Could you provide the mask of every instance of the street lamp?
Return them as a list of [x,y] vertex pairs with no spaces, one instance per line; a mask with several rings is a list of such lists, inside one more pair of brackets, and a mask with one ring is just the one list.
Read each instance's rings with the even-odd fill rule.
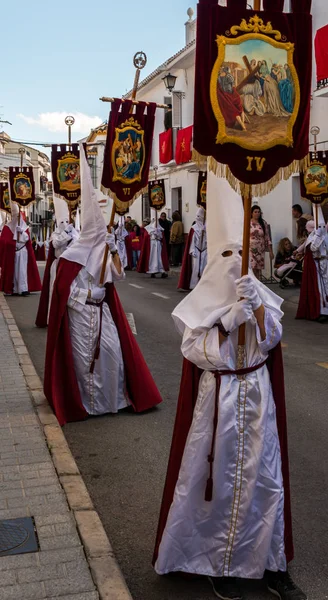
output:
[[162,79],[164,82],[166,88],[170,93],[173,91],[177,79],[178,78],[170,73],[169,73],[164,77]]

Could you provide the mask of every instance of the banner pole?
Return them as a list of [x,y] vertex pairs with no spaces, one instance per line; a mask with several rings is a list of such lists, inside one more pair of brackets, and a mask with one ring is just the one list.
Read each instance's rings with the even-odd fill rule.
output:
[[[20,167],[22,170],[23,166],[23,158],[25,151],[25,150],[22,146],[20,149],[19,147],[20,159]],[[20,228],[21,212],[21,208],[19,203],[18,225]],[[17,242],[21,241],[20,240],[20,234],[18,231],[17,236]]]
[[[243,242],[242,255],[242,263],[241,276],[247,275],[249,267],[250,238],[251,207],[252,205],[252,195],[250,189],[249,192],[243,196],[244,212]],[[237,370],[244,368],[246,357],[246,349],[245,345],[246,341],[246,324],[244,323],[239,327],[238,340],[237,365]]]
[[[68,145],[70,148],[71,144],[71,131],[73,124],[74,126],[75,121],[74,117],[70,115],[68,115],[65,119],[65,124],[67,125],[68,129]],[[69,221],[71,225],[73,221],[72,216],[72,210],[71,205],[72,204],[68,203],[69,213]]]

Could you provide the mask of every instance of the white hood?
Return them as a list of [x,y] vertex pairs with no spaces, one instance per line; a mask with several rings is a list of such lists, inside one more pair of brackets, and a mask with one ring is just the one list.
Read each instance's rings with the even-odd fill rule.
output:
[[65,230],[65,229],[69,223],[69,210],[66,201],[59,197],[55,195],[53,198],[55,211],[56,221],[56,233],[59,233]]

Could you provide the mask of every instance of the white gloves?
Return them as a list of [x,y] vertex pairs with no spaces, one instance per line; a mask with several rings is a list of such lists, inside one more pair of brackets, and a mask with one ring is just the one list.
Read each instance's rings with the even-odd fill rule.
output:
[[108,233],[106,234],[106,238],[105,240],[107,245],[108,245],[110,252],[113,252],[117,251],[117,248],[115,239],[115,235],[112,233]]
[[17,233],[21,234],[23,233],[23,229],[19,226],[17,226],[16,229]]
[[241,278],[236,280],[237,291],[237,295],[242,298],[249,300],[251,304],[253,311],[257,310],[262,304],[262,301],[258,293],[256,288],[256,284],[250,275],[246,275]]
[[65,228],[65,232],[69,234],[71,233],[73,229],[73,225],[71,224],[70,224]]
[[327,232],[325,227],[318,227],[316,230],[316,235],[319,237],[323,237],[325,236]]
[[251,319],[253,314],[253,310],[250,301],[245,299],[238,302],[234,304],[228,313],[221,318],[221,322],[225,330],[229,333],[235,330],[241,325]]
[[106,292],[105,288],[103,287],[94,287],[91,291],[91,299],[96,302],[100,302],[104,299]]

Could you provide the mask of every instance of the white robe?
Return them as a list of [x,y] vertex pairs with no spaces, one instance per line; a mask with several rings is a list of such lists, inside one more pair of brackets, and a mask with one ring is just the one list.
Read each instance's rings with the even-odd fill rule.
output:
[[69,326],[72,345],[74,364],[83,406],[89,415],[98,415],[106,413],[115,413],[129,404],[125,393],[124,376],[124,365],[118,333],[108,306],[104,301],[103,306],[101,341],[99,358],[95,362],[94,372],[90,374],[90,368],[95,352],[99,332],[100,314],[100,307],[86,303],[89,289],[93,289],[95,285],[93,278],[83,266],[79,273],[72,283],[68,303]]
[[125,238],[129,235],[127,231],[124,227],[119,226],[116,231],[116,241],[118,253],[120,258],[121,264],[124,270],[128,265],[127,254],[125,242]]
[[[212,576],[235,576],[243,578],[262,578],[265,569],[286,570],[284,542],[284,495],[275,406],[267,366],[249,374],[240,382],[235,374],[222,376],[219,397],[219,414],[213,468],[213,498],[210,503],[204,500],[206,484],[209,474],[208,457],[212,440],[216,382],[212,370],[235,370],[238,331],[234,331],[228,339],[219,345],[217,327],[207,330],[186,328],[182,345],[183,355],[205,371],[201,377],[198,396],[192,423],[187,440],[174,496],[161,542],[155,569],[160,574],[176,571]],[[257,365],[267,358],[269,350],[279,342],[282,332],[281,324],[266,307],[265,312],[266,339],[262,342],[257,325],[248,323],[246,329],[248,366]]]
[[164,269],[162,259],[162,243],[163,233],[160,228],[154,228],[149,232],[150,238],[150,252],[148,269],[147,273],[152,274],[160,273],[164,273]]
[[320,295],[320,315],[328,315],[328,235],[321,237],[314,232],[313,232],[312,236],[311,249],[316,267],[318,282],[318,287]]
[[189,285],[190,289],[194,289],[199,281],[207,264],[207,242],[206,227],[197,225],[196,223],[193,227],[194,231],[193,237],[190,246],[189,253],[192,257],[192,273]]
[[[16,250],[15,257],[13,289],[13,294],[21,294],[28,291],[28,278],[27,274],[28,262],[28,252],[26,246],[26,244],[29,239],[29,234],[25,231],[19,234],[19,241],[20,242],[16,241]],[[17,240],[17,229],[13,238]]]

